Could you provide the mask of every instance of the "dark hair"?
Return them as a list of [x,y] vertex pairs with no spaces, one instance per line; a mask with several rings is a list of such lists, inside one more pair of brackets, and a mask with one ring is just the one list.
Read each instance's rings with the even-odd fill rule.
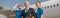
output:
[[38,1],[35,3],[39,2],[40,4],[40,1]]
[[23,5],[19,5],[17,6],[21,6]]

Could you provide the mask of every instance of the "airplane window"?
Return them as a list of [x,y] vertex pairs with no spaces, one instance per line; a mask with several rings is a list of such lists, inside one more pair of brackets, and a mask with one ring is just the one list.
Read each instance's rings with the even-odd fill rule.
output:
[[54,6],[55,8],[55,5]]
[[46,7],[45,8],[46,10]]
[[49,6],[46,7],[49,8]]
[[58,3],[57,6],[59,6]]
[[52,4],[50,7],[52,8]]

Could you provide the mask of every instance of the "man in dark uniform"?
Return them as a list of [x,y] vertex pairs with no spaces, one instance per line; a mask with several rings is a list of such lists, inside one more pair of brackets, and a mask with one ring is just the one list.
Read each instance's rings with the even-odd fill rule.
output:
[[23,18],[33,18],[31,16],[35,15],[34,9],[32,7],[31,9],[28,1],[27,2],[26,0],[25,5],[26,8],[22,10],[23,14],[22,12],[23,16],[22,14]]

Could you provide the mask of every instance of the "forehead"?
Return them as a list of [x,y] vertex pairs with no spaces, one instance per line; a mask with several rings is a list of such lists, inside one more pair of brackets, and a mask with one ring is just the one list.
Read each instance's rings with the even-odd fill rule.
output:
[[37,2],[35,3],[39,3],[41,2]]

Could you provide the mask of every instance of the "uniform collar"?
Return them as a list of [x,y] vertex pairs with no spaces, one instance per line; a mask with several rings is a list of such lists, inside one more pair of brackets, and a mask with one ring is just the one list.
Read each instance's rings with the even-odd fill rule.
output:
[[25,8],[28,9],[30,8]]
[[[18,8],[17,10],[19,10]],[[21,10],[22,10],[22,9],[21,8]]]

